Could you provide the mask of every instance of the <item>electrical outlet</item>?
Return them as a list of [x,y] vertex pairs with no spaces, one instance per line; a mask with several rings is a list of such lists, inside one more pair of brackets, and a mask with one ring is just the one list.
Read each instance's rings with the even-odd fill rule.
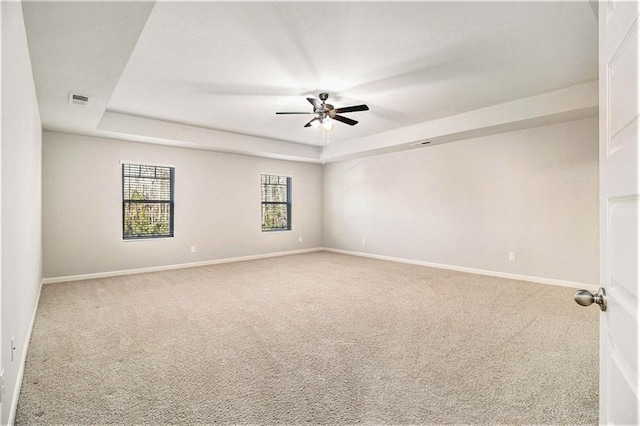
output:
[[303,240],[303,238],[301,236],[298,238],[298,240],[301,244]]
[[366,239],[364,238],[362,238],[362,245],[366,245]]
[[11,356],[11,362],[15,362],[14,361],[15,355],[14,357],[16,347],[15,346],[15,337],[12,337],[11,340],[10,348]]
[[511,261],[515,261],[516,259],[516,254],[514,252],[510,252],[508,256],[510,262]]
[[191,252],[194,253],[196,252],[196,246],[191,246]]

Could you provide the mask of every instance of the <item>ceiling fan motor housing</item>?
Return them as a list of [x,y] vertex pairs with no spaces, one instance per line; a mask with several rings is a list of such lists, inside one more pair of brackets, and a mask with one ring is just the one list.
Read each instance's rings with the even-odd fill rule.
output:
[[323,120],[334,108],[334,106],[330,104],[326,104],[325,101],[328,99],[329,95],[328,93],[321,93],[320,92],[319,97],[322,102],[322,108],[320,108],[314,109],[314,112],[319,113],[321,116],[321,120]]

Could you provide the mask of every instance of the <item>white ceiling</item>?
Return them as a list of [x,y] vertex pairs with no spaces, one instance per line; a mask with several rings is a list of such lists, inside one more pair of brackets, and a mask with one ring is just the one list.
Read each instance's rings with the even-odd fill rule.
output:
[[[27,1],[23,7],[43,127],[50,130],[232,151],[220,139],[238,140],[238,135],[248,135],[246,148],[237,150],[252,153],[251,143],[271,143],[273,147],[342,143],[592,81],[597,79],[597,21],[588,1],[534,2],[235,2],[45,2]],[[353,127],[338,123],[332,133],[302,127],[310,118],[304,115],[276,116],[275,111],[312,111],[305,97],[315,96],[325,90],[336,107],[367,103],[371,111],[345,114],[361,123]],[[84,107],[67,104],[68,91],[92,96],[91,105]],[[174,135],[165,137],[149,130],[155,125],[174,126]],[[207,138],[219,140],[207,145]]]

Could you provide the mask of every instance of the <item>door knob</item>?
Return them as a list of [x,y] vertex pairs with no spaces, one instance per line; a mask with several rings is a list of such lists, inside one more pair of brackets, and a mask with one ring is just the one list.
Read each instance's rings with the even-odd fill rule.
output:
[[574,297],[575,302],[582,306],[589,306],[594,303],[599,304],[601,311],[606,311],[607,304],[606,299],[606,294],[604,288],[599,288],[599,291],[595,295],[588,291],[583,289],[579,290],[575,292]]

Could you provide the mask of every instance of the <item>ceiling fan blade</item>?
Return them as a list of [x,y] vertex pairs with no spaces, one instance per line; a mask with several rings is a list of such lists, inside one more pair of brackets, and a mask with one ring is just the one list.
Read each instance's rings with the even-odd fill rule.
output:
[[314,98],[307,98],[308,101],[313,105],[314,109],[321,110],[323,109],[322,105],[320,101]]
[[311,112],[276,112],[276,114],[303,114],[307,115],[310,114],[314,114]]
[[359,122],[343,116],[338,115],[334,115],[332,118],[336,120],[340,121],[344,123],[352,126],[357,124]]
[[304,127],[311,127],[311,123],[315,121],[319,120],[318,117],[314,117],[312,120],[307,123]]
[[350,112],[365,111],[369,110],[369,107],[366,104],[354,106],[339,108],[335,109],[336,114],[337,113],[345,113]]

